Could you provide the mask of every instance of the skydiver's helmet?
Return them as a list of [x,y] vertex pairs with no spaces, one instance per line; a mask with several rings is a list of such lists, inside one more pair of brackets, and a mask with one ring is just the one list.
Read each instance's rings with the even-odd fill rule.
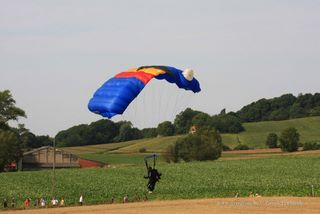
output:
[[185,78],[190,81],[193,79],[194,71],[192,69],[188,68],[186,69],[182,72],[182,73]]

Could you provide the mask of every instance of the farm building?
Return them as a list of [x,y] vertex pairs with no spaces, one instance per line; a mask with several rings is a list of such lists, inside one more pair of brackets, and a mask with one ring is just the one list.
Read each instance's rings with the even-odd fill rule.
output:
[[198,127],[194,125],[190,127],[189,133],[191,134],[195,134],[197,131]]
[[[24,153],[22,158],[20,160],[18,165],[18,169],[21,170],[35,169],[42,168],[51,168],[53,167],[54,157],[54,151],[53,147],[47,146],[43,147],[41,147]],[[79,162],[79,158],[71,153],[67,153],[60,149],[56,149],[55,156],[56,154],[55,167],[58,168],[67,168],[80,167]]]
[[[24,153],[18,164],[18,170],[29,170],[36,169],[51,168],[53,167],[54,157],[54,151],[53,147],[45,146],[46,147],[41,147]],[[55,168],[75,168],[84,167],[82,168],[93,167],[97,168],[100,167],[104,167],[105,165],[104,163],[88,160],[81,159],[77,156],[73,154],[63,151],[62,149],[56,148],[55,155]]]

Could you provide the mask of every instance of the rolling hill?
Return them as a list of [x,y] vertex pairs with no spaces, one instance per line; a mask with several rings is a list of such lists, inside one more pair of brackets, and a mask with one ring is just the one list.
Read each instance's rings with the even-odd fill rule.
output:
[[251,123],[244,123],[245,131],[238,134],[223,134],[223,143],[231,147],[232,148],[238,144],[237,138],[239,138],[240,142],[249,146],[253,148],[265,148],[265,142],[268,134],[272,132],[276,133],[279,136],[281,132],[285,129],[289,127],[293,127],[297,129],[300,135],[300,142],[303,143],[310,141],[319,140],[320,142],[320,117],[306,117],[308,118],[303,118],[280,121],[255,122]]
[[[303,118],[281,121],[254,122],[250,123],[244,123],[245,131],[238,134],[222,134],[222,140],[224,144],[232,148],[233,148],[240,143],[248,145],[249,147],[257,149],[262,148],[266,148],[265,143],[266,138],[269,133],[273,132],[279,135],[285,129],[289,127],[295,127],[300,134],[300,142],[303,143],[310,141],[320,140],[320,117],[306,117],[308,118]],[[150,153],[161,153],[165,151],[167,147],[177,141],[177,139],[183,137],[183,135],[178,136],[162,137],[147,139],[143,139],[132,141],[118,143],[73,147],[69,147],[63,148],[67,151],[81,156],[85,158],[99,160],[105,162],[112,160],[117,163],[127,163],[129,159],[133,164],[137,161],[141,161],[141,156]],[[140,153],[139,150],[143,148],[147,151],[144,153]]]

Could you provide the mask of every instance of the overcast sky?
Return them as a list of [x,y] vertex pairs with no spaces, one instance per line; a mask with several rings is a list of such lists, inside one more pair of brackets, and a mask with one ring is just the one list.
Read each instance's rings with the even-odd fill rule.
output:
[[202,93],[193,95],[157,80],[151,82],[123,116],[113,120],[127,119],[132,120],[135,126],[142,127],[152,126],[161,121],[173,119],[174,115],[187,106],[212,114],[218,114],[223,107],[230,111],[237,111],[243,106],[261,98],[270,98],[287,93],[299,94],[320,92],[320,1],[312,0],[250,0],[222,0],[218,1],[210,0],[163,0],[159,1],[145,0],[120,0],[98,1],[88,0],[16,1],[0,0],[0,90],[9,89],[17,102],[17,106],[25,110],[29,118],[21,120],[36,135],[54,135],[59,131],[81,123],[88,123],[101,119],[87,110],[87,104],[94,91],[115,74],[130,68],[145,65],[170,65],[181,69],[192,68],[201,84]]

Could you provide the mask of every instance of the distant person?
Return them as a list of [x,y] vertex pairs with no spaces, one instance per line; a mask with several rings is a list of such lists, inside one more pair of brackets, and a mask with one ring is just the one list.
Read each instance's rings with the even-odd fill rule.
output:
[[238,198],[239,197],[239,193],[238,192],[235,194],[235,198]]
[[30,208],[31,199],[30,198],[26,198],[26,200],[24,202],[24,208],[26,209]]
[[60,201],[60,206],[63,207],[65,206],[65,201],[63,197],[62,197]]
[[46,205],[46,202],[44,198],[41,198],[40,201],[40,205],[43,209]]
[[34,207],[39,207],[40,205],[40,198],[36,198],[38,199],[35,199],[34,203]]
[[11,203],[11,208],[15,208],[16,202],[15,203],[15,198],[12,198]]
[[128,203],[129,202],[128,195],[126,194],[123,199],[123,203]]
[[55,207],[58,205],[58,200],[54,197],[51,201],[51,204],[54,208]]
[[82,194],[81,194],[79,199],[79,203],[81,207],[83,204],[84,198]]
[[4,209],[8,208],[8,205],[6,197],[3,202],[3,205]]

